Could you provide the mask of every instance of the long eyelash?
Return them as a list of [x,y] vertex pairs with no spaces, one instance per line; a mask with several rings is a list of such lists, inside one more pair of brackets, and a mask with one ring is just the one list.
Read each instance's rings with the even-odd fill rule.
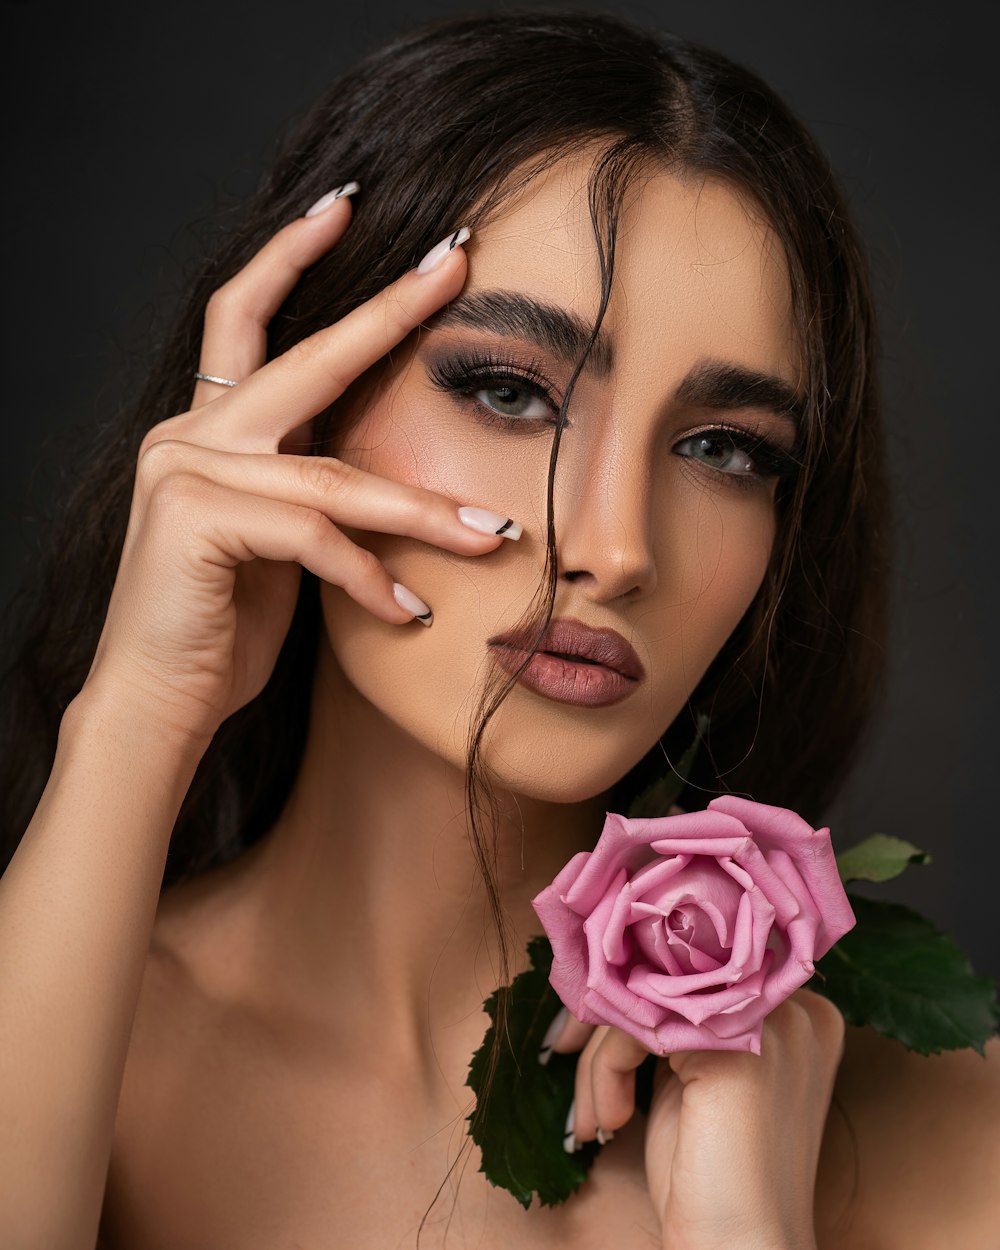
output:
[[749,428],[724,421],[689,434],[682,441],[708,435],[721,435],[737,449],[745,453],[755,464],[757,470],[747,473],[734,473],[716,469],[700,461],[694,460],[715,474],[731,480],[733,485],[741,489],[752,489],[776,478],[780,480],[792,480],[801,471],[801,464],[794,455],[763,435],[759,427]]
[[[519,362],[484,351],[477,350],[473,353],[462,353],[451,358],[436,362],[429,367],[429,374],[434,384],[444,391],[460,395],[470,399],[480,390],[505,383],[516,385],[548,404],[555,414],[559,411],[559,403],[553,394],[555,388],[537,361]],[[476,408],[483,421],[508,429],[537,428],[538,419],[515,417],[495,411],[477,401]]]

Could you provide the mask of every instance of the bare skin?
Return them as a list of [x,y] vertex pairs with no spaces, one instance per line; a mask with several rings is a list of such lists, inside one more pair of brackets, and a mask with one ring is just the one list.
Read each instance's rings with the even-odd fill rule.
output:
[[[263,326],[301,271],[348,228],[348,204],[291,224],[211,305],[200,368],[245,380],[228,392],[200,384],[191,411],[156,428],[144,443],[123,563],[93,669],[71,720],[152,721],[190,757],[262,686],[287,626],[302,564],[321,577],[324,619],[306,756],[289,803],[265,841],[231,865],[168,893],[157,911],[118,1103],[103,1224],[107,1246],[407,1246],[462,1142],[467,1063],[486,1026],[480,1003],[496,982],[496,960],[463,817],[464,739],[490,636],[515,623],[539,581],[547,443],[544,404],[528,409],[542,432],[501,430],[480,420],[495,389],[459,401],[428,384],[428,353],[498,342],[481,329],[431,329],[401,352],[389,384],[343,438],[336,461],[293,455],[313,414],[461,290],[516,290],[591,319],[597,284],[579,166],[561,165],[467,248],[450,251],[431,274],[414,275],[281,360],[262,367]],[[746,457],[695,463],[691,439],[720,420],[679,400],[683,381],[708,359],[798,382],[784,266],[771,235],[726,186],[659,176],[641,189],[620,242],[618,287],[605,325],[614,339],[614,371],[580,381],[556,481],[561,580],[555,613],[619,629],[640,653],[648,678],[623,704],[584,712],[517,688],[494,721],[486,747],[502,807],[499,872],[517,956],[538,925],[529,902],[600,823],[607,788],[659,738],[740,618],[763,578],[774,535],[773,480],[736,487]],[[556,1211],[523,1211],[467,1167],[449,1244],[503,1245],[802,1247],[839,1244],[827,1228],[843,1173],[842,1150],[828,1112],[837,1074],[853,1071],[841,1016],[820,996],[802,990],[767,1019],[760,1064],[741,1054],[677,1054],[662,1062],[648,1125],[628,1102],[629,1076],[643,1055],[619,1030],[569,1030],[559,1047],[580,1050],[577,1137],[592,1138],[597,1122],[617,1132],[579,1198]],[[524,525],[516,543],[470,530],[455,517],[457,503],[487,507]],[[881,1237],[900,1209],[874,1173],[873,1199],[857,1215],[865,1236]],[[899,1157],[892,1100],[867,1128],[865,1155]],[[790,446],[788,422],[772,411],[728,415]],[[427,630],[393,599],[397,580],[432,606],[435,623]],[[996,1085],[994,1060],[987,1085],[962,1061],[976,1104],[962,1109],[965,1132]],[[39,837],[28,840],[9,889],[30,874]],[[960,1090],[952,1060],[935,1068],[948,1090]],[[444,1222],[428,1227],[423,1245],[444,1244]],[[557,386],[568,370],[547,360]]]

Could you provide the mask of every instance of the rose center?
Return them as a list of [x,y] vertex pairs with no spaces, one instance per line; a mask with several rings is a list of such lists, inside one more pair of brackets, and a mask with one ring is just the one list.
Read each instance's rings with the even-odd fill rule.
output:
[[667,917],[667,925],[670,930],[689,941],[694,932],[694,924],[688,909],[678,907],[673,909]]

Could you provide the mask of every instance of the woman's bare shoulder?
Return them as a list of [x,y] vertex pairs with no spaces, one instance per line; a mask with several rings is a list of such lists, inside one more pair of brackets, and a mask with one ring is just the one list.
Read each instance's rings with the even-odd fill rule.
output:
[[970,1048],[924,1057],[868,1029],[848,1028],[844,1058],[837,1080],[836,1097],[858,1149],[857,1204],[866,1213],[865,1226],[880,1228],[879,1246],[920,1250],[960,1244],[967,1250],[993,1250],[1000,1221],[1000,1201],[996,1178],[1000,1173],[1000,1036],[989,1039],[983,1056]]

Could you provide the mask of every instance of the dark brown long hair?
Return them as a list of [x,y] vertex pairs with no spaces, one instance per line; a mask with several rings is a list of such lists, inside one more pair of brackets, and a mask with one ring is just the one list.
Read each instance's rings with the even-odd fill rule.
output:
[[[356,177],[363,183],[351,227],[335,250],[308,270],[268,327],[271,357],[334,321],[399,277],[451,228],[486,222],[510,196],[515,169],[526,178],[570,152],[603,144],[590,185],[591,211],[603,282],[595,335],[610,296],[618,216],[624,191],[645,164],[721,177],[756,206],[784,245],[805,372],[805,418],[796,452],[802,472],[777,492],[777,535],[768,572],[752,604],[661,741],[618,785],[618,811],[638,785],[667,768],[693,736],[697,713],[709,712],[712,728],[690,784],[691,803],[731,790],[793,808],[816,824],[848,773],[876,696],[885,648],[890,525],[877,408],[872,304],[864,258],[828,163],[806,130],[762,80],[718,54],[600,13],[508,11],[438,22],[403,34],[362,59],[324,94],[290,136],[238,223],[203,261],[135,403],[106,422],[74,466],[74,484],[52,529],[47,558],[8,616],[3,683],[4,751],[0,758],[1,866],[6,865],[31,817],[52,766],[61,715],[89,672],[121,554],[139,443],[149,427],[189,407],[207,300],[277,231],[328,189]],[[303,752],[319,626],[317,582],[305,572],[295,617],[271,679],[262,693],[221,727],[205,754],[178,818],[167,860],[164,886],[233,857],[268,831],[289,794]],[[483,693],[469,748],[468,789],[471,835],[501,939],[499,981],[509,980],[508,945],[489,838],[490,788],[478,755],[482,729],[513,683],[505,678]],[[569,385],[550,461],[546,575],[529,613],[542,627],[551,612],[557,577],[552,481]],[[335,404],[316,427],[327,450],[344,412]]]

